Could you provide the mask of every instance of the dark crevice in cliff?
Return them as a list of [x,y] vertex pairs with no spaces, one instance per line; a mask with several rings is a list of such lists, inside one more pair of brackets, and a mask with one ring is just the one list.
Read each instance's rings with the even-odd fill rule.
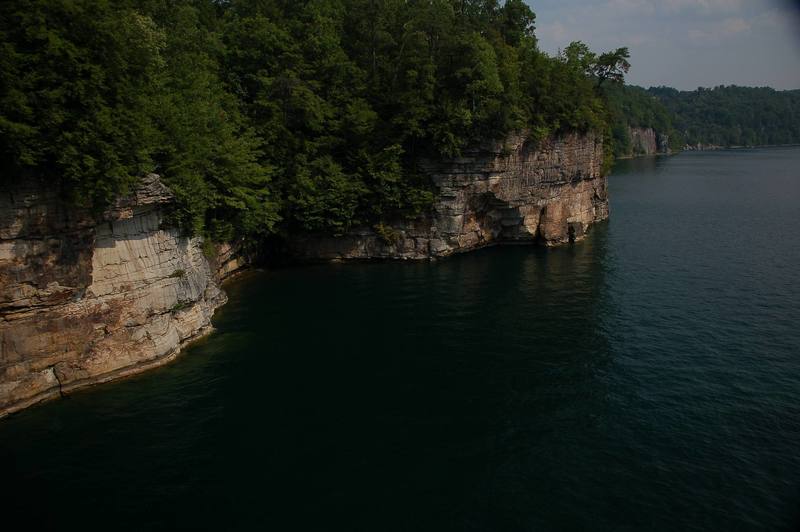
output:
[[533,242],[538,245],[542,245],[546,243],[546,240],[543,233],[543,221],[545,218],[546,208],[544,206],[540,208],[538,216],[538,222],[536,228],[534,237]]
[[49,367],[51,371],[58,384],[58,388],[59,394],[62,398],[66,396],[63,390],[63,384],[60,379],[55,365]]

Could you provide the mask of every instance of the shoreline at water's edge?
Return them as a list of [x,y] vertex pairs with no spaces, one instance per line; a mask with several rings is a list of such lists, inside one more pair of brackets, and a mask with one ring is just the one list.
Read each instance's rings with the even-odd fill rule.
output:
[[[109,382],[113,382],[136,376],[150,370],[167,365],[178,359],[185,349],[189,348],[193,344],[211,335],[216,328],[210,323],[198,329],[195,333],[180,341],[178,345],[168,352],[151,360],[144,361],[112,371],[63,385],[59,381],[58,385],[16,403],[0,408],[0,420],[33,406],[61,398],[91,387]],[[223,291],[224,286],[247,275],[259,270],[247,260],[236,261],[235,267],[225,272],[223,267],[216,270],[215,280],[223,296],[218,298],[212,310],[212,316],[228,302],[227,294]]]
[[[0,409],[0,420],[34,406],[65,397],[89,388],[106,383],[120,381],[169,364],[177,360],[184,351],[195,343],[211,335],[216,330],[212,324],[203,327],[191,336],[181,341],[179,345],[165,355],[113,371],[64,385],[59,385],[36,395]],[[461,249],[445,256],[414,259],[400,257],[390,258],[378,257],[351,259],[320,259],[316,262],[321,264],[328,263],[386,262],[409,261],[417,262],[423,260],[436,261],[488,248],[510,246],[535,246],[547,248],[562,247],[569,244],[561,243],[549,243],[543,244],[532,241],[501,241],[499,242],[489,242],[467,249]],[[246,264],[219,280],[220,288],[265,269]],[[227,304],[228,298],[224,296],[214,308],[214,313]],[[575,243],[584,240],[586,235],[582,235]],[[297,264],[307,264],[311,262],[306,260]]]
[[[169,364],[177,360],[184,351],[195,343],[211,335],[216,330],[212,324],[201,328],[194,334],[181,341],[174,349],[162,356],[113,371],[63,385],[57,386],[13,404],[0,409],[0,420],[34,406],[65,397],[89,388],[106,383],[120,381]],[[519,246],[534,246],[548,248],[561,247],[581,242],[587,236],[583,234],[574,243],[541,243],[534,241],[491,241],[466,249],[460,249],[450,254],[438,257],[434,256],[424,259],[432,262],[492,247]],[[220,288],[242,278],[264,270],[264,269],[247,264],[228,274],[218,281]],[[341,259],[319,259],[316,263],[336,263],[418,261],[422,259],[372,257],[345,260]],[[214,313],[229,302],[226,294],[213,309]],[[297,264],[307,264],[311,261],[302,261]]]
[[208,333],[213,313],[227,300],[218,283],[241,267],[245,258],[230,259],[230,252],[239,253],[238,247],[220,246],[213,266],[201,248],[202,239],[182,236],[178,230],[161,224],[174,198],[156,175],[147,175],[133,194],[120,199],[99,217],[75,208],[40,181],[21,182],[13,194],[0,196],[0,338],[0,417],[87,386],[135,374],[171,361],[190,342]]
[[[129,366],[114,371],[71,383],[65,386],[58,386],[4,408],[0,410],[0,420],[29,408],[43,403],[62,398],[66,396],[94,386],[114,381],[118,381],[138,375],[145,372],[168,364],[177,360],[184,349],[214,332],[214,328],[211,324],[200,329],[193,335],[185,339],[170,352],[154,359]],[[226,298],[213,310],[217,310],[226,304],[228,298]]]
[[[497,247],[537,247],[545,249],[554,249],[582,243],[591,231],[590,227],[586,232],[576,237],[573,242],[555,242],[531,240],[512,240],[490,241],[484,242],[469,248],[460,248],[443,255],[409,256],[398,255],[386,256],[330,257],[318,257],[312,258],[294,257],[288,262],[280,263],[288,267],[304,265],[325,264],[372,263],[413,262],[417,263],[425,261],[432,262],[449,259],[476,251]],[[261,269],[253,268],[238,273],[234,276],[238,280],[240,274],[254,273]],[[592,225],[608,222],[608,217],[592,223]]]
[[792,143],[788,144],[776,144],[754,145],[744,145],[722,146],[710,145],[699,148],[695,147],[683,148],[679,153],[713,151],[730,151],[754,149],[785,148],[800,147],[800,143]]
[[632,155],[628,156],[628,155],[616,157],[613,159],[616,161],[621,161],[638,159],[645,158],[672,156],[677,155],[684,152],[677,152],[669,151],[671,152],[658,153],[646,154]]
[[790,148],[800,147],[800,142],[793,144],[775,144],[765,145],[743,146],[722,146],[708,147],[700,149],[694,148],[684,148],[678,151],[672,151],[659,153],[617,156],[613,159],[616,161],[624,161],[645,158],[670,156],[674,156],[686,153],[701,152],[732,151],[759,149]]

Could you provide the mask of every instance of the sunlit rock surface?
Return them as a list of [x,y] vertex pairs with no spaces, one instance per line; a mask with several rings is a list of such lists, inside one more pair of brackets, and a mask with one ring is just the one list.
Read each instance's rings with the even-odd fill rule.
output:
[[18,183],[0,194],[0,416],[80,387],[134,373],[170,361],[187,341],[209,330],[212,313],[226,298],[202,251],[200,239],[183,237],[176,229],[162,227],[165,210],[173,200],[170,192],[155,175],[149,175],[132,195],[121,199],[99,218],[64,203],[58,191],[40,182]]

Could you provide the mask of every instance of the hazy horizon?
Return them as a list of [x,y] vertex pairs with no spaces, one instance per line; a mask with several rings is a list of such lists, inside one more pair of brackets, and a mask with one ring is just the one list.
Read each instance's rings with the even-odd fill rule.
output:
[[625,46],[630,49],[632,68],[627,78],[628,83],[647,87],[664,85],[686,90],[723,85],[766,86],[781,90],[800,89],[800,2],[775,0],[539,0],[526,0],[537,14],[536,27],[541,49],[553,55],[572,41],[581,40],[598,52]]

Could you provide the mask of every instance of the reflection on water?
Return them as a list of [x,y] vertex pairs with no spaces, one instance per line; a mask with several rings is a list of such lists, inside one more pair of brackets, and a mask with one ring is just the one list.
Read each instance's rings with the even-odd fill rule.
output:
[[800,257],[800,237],[792,231],[775,231],[800,222],[800,150],[760,150],[632,160],[620,164],[611,180],[612,217],[580,244],[552,250],[520,246],[489,249],[436,262],[326,265],[255,273],[229,286],[230,302],[215,319],[219,331],[194,347],[176,363],[134,379],[103,386],[22,413],[0,424],[0,453],[10,469],[5,482],[15,488],[8,507],[35,514],[41,526],[101,528],[103,523],[134,530],[176,528],[342,530],[792,530],[796,522],[800,475],[800,363],[797,359],[800,290],[795,273]]

